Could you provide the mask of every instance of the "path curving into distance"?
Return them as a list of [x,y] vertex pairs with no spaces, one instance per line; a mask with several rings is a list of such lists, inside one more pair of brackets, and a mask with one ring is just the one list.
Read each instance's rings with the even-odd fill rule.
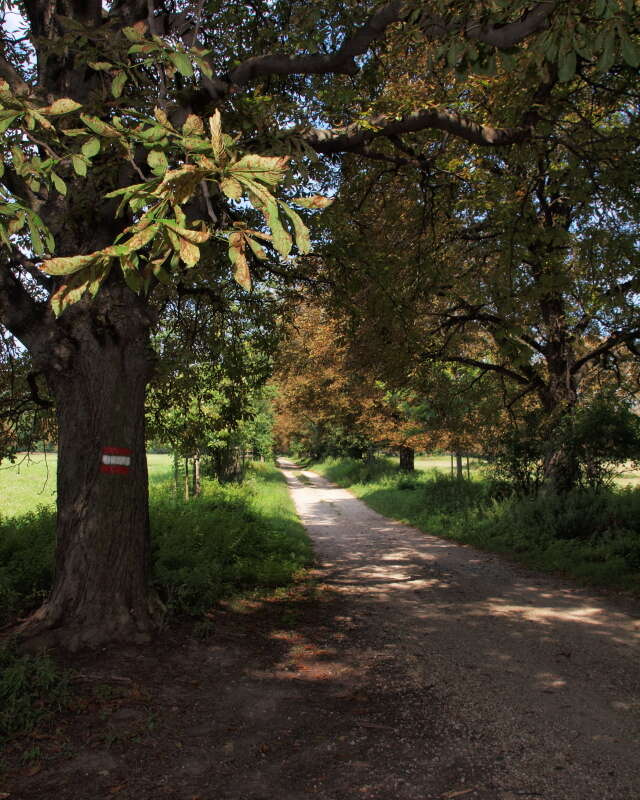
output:
[[[320,564],[320,581],[342,601],[341,621],[346,627],[345,647],[366,676],[373,696],[377,683],[396,686],[396,713],[389,715],[388,734],[397,744],[406,734],[408,753],[390,797],[431,797],[497,800],[638,800],[640,796],[640,622],[637,604],[607,598],[513,565],[496,556],[429,535],[380,516],[347,491],[283,458],[279,460],[297,509],[313,541]],[[420,731],[414,730],[414,719],[420,719]]]

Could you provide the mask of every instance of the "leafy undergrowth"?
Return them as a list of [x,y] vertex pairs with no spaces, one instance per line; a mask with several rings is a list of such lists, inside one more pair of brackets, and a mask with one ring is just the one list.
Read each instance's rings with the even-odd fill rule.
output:
[[0,745],[12,735],[30,731],[41,721],[57,711],[67,707],[70,699],[69,676],[66,672],[59,669],[52,657],[47,654],[35,655],[20,653],[12,642],[0,648]]
[[308,538],[296,515],[282,476],[272,465],[255,463],[249,470],[247,479],[241,484],[221,485],[214,481],[204,481],[202,496],[188,503],[175,499],[166,488],[152,494],[151,519],[153,546],[154,582],[169,607],[173,612],[195,614],[206,610],[219,600],[241,591],[288,585],[298,572],[310,564],[313,555]]
[[[152,486],[150,502],[152,541],[153,582],[172,615],[197,615],[210,609],[219,601],[244,593],[256,595],[290,585],[313,560],[310,542],[296,515],[283,478],[274,465],[256,464],[249,468],[247,478],[242,484],[223,485],[204,479],[202,496],[187,503],[175,497],[170,484]],[[0,521],[0,627],[39,606],[52,581],[55,514],[43,508],[38,511]],[[65,703],[68,681],[48,655],[37,656],[23,655],[10,645],[0,649],[0,741],[17,732],[29,731],[41,718]]]
[[[152,486],[150,500],[153,582],[172,612],[196,614],[207,609],[217,601],[240,591],[288,585],[297,573],[311,562],[312,552],[308,538],[296,515],[282,476],[273,465],[255,464],[249,468],[247,478],[242,484],[221,485],[217,481],[204,479],[202,495],[187,503],[174,496],[170,483]],[[0,626],[28,612],[40,603],[51,585],[54,542],[55,514],[42,507],[38,511],[0,521]]]
[[587,584],[640,593],[640,490],[629,488],[596,492],[578,490],[563,496],[544,495],[521,497],[511,493],[505,484],[482,476],[470,481],[461,481],[438,472],[401,473],[388,460],[379,460],[371,464],[348,459],[317,462],[312,468],[332,481],[347,488],[381,514],[407,523],[427,532],[486,550],[510,555],[523,564],[542,570],[570,575]]

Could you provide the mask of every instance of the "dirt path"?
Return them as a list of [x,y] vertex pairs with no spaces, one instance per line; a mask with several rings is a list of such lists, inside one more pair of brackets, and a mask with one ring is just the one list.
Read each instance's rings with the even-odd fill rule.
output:
[[[326,573],[325,580],[348,600],[352,643],[376,675],[395,675],[398,689],[408,696],[398,711],[412,730],[415,704],[432,706],[434,729],[425,732],[424,747],[404,765],[407,784],[429,785],[426,775],[433,774],[433,791],[439,791],[437,774],[449,770],[452,797],[539,798],[546,800],[638,800],[640,794],[640,622],[634,610],[510,565],[496,557],[429,536],[378,515],[343,489],[336,488],[314,473],[294,470],[291,462],[281,462],[299,513],[313,538]],[[424,797],[408,788],[395,796]],[[392,735],[403,737],[403,722]]]
[[190,628],[172,627],[148,647],[128,647],[74,657],[76,707],[30,737],[13,743],[0,760],[0,799],[5,800],[275,800],[458,800],[636,800],[640,799],[639,625],[630,609],[507,565],[497,558],[429,536],[378,516],[350,494],[314,475],[283,465],[299,511],[313,538],[321,564],[316,588],[305,585],[262,602],[228,605],[215,612],[197,639]]

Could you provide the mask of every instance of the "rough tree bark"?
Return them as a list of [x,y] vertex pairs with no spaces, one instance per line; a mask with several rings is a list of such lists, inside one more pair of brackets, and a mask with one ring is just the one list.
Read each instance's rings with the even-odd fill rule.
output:
[[60,645],[70,650],[117,641],[147,642],[163,611],[157,597],[147,589],[149,542],[148,487],[144,429],[145,388],[153,369],[154,357],[149,342],[150,315],[135,295],[123,287],[106,287],[93,305],[86,300],[69,310],[56,326],[58,335],[54,357],[39,365],[56,400],[59,428],[56,562],[54,585],[49,599],[18,630],[33,646]]

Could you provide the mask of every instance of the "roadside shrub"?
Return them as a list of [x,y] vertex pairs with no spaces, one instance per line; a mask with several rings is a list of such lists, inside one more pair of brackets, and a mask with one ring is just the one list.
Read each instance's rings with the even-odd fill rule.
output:
[[208,609],[223,597],[239,591],[287,584],[300,569],[311,563],[312,553],[308,539],[292,508],[286,487],[279,472],[272,465],[260,464],[250,470],[253,479],[241,484],[220,484],[215,481],[204,481],[202,496],[185,503],[166,492],[156,497],[151,505],[152,551],[154,583],[171,610],[178,613],[196,614]]

